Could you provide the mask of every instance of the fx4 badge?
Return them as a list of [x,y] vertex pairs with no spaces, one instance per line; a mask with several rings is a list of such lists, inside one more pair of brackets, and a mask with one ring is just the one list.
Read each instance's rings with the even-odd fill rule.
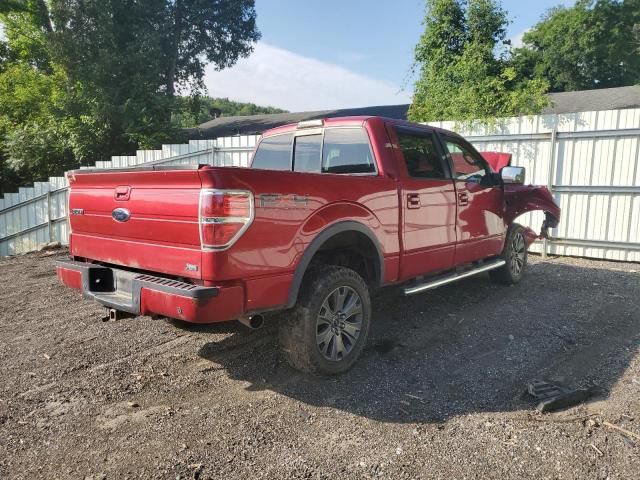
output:
[[131,215],[130,214],[130,213],[127,209],[123,208],[117,208],[112,211],[112,217],[115,221],[120,222],[125,222],[129,220]]
[[266,193],[259,196],[259,203],[261,207],[266,208],[272,207],[275,208],[295,208],[299,206],[307,207],[309,200],[308,195],[286,195],[274,193]]

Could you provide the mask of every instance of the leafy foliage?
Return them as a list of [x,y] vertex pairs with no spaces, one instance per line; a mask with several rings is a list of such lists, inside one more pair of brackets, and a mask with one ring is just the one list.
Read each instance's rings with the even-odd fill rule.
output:
[[0,192],[15,186],[16,182],[37,180],[79,165],[107,159],[112,155],[129,154],[137,148],[152,148],[163,142],[179,140],[184,101],[176,92],[187,92],[197,99],[204,91],[203,80],[205,64],[211,63],[218,69],[229,67],[240,58],[249,54],[259,36],[253,0],[3,0],[0,4],[0,19],[6,39],[0,42]]
[[420,75],[415,85],[413,101],[409,111],[410,118],[417,121],[454,120],[465,122],[474,120],[491,121],[497,117],[539,113],[549,102],[545,95],[548,85],[544,80],[526,78],[514,67],[509,57],[509,43],[506,38],[507,14],[495,0],[427,0],[427,10],[424,22],[425,31],[416,49],[416,64],[420,69]]
[[174,113],[173,120],[174,124],[184,128],[191,128],[218,117],[243,116],[262,114],[268,114],[287,113],[287,111],[273,107],[269,107],[259,106],[255,104],[232,101],[227,98],[213,98],[206,96],[192,96],[190,97],[182,97],[176,99],[179,106]]
[[549,82],[552,91],[567,91],[625,86],[640,83],[640,58],[638,34],[640,30],[640,0],[580,0],[572,8],[558,7],[550,10],[544,18],[523,36],[523,47],[514,50],[514,62],[517,70],[527,77],[544,79]]

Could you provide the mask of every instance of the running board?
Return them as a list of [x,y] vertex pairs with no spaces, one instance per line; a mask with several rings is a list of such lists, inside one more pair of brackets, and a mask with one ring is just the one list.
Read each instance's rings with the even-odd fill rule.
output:
[[499,268],[506,264],[505,260],[501,259],[460,273],[456,273],[435,278],[428,282],[404,288],[403,293],[407,296],[423,292],[429,290],[478,274]]

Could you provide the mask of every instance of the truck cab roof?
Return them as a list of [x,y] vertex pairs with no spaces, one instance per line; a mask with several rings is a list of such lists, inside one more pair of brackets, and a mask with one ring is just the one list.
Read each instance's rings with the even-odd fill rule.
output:
[[414,128],[418,128],[427,131],[440,131],[455,135],[455,133],[436,127],[409,121],[377,116],[348,116],[344,117],[322,118],[317,119],[288,124],[265,131],[261,136],[266,137],[303,129],[312,128],[322,128],[348,126],[363,126],[365,123],[373,120],[382,122],[387,124],[400,125]]

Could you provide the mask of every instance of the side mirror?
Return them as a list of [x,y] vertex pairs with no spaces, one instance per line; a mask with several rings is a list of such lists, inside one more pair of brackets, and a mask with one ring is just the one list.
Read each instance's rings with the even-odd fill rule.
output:
[[525,167],[520,167],[508,166],[501,169],[501,177],[504,184],[524,184],[525,180]]

